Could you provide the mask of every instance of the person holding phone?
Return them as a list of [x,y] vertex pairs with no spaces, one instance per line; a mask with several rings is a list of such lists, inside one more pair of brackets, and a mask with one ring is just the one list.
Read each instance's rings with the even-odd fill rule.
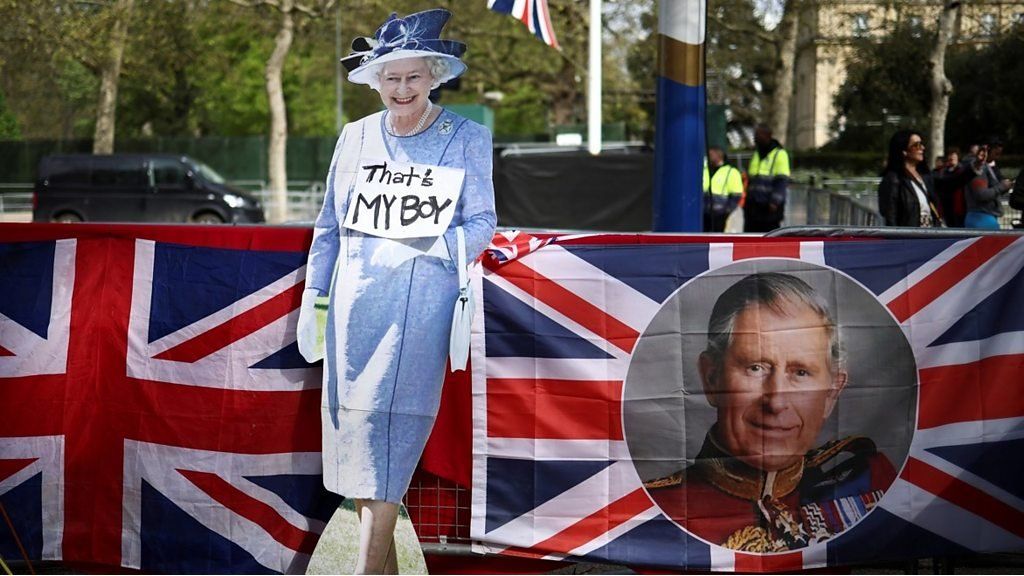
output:
[[981,164],[980,169],[970,180],[965,189],[967,212],[965,219],[965,227],[970,228],[990,230],[1000,230],[999,219],[1003,212],[1001,197],[1010,191],[1012,183],[1009,179],[1000,179],[996,172],[988,162],[991,149],[991,145],[984,145],[979,148],[977,160]]

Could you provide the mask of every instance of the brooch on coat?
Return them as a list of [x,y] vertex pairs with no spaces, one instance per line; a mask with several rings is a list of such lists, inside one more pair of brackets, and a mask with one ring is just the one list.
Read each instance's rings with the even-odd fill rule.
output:
[[452,132],[454,125],[453,121],[450,119],[445,119],[441,124],[439,128],[439,133],[445,135],[446,135]]

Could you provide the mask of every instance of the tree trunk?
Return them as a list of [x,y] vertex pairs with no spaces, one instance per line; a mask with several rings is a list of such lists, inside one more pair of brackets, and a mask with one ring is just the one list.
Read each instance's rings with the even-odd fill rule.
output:
[[293,39],[293,1],[283,0],[280,8],[282,15],[281,25],[275,37],[275,47],[267,62],[265,71],[267,92],[269,101],[271,126],[268,150],[269,178],[269,185],[273,200],[272,204],[273,208],[268,220],[275,222],[282,222],[288,219],[287,198],[286,148],[287,142],[287,117],[282,85],[282,69]]
[[100,86],[93,146],[93,154],[112,154],[114,146],[118,85],[127,33],[127,28],[133,6],[135,0],[118,0],[114,7],[114,18],[110,36],[110,48],[106,58],[102,61],[100,73]]
[[[929,58],[931,98],[929,138],[930,158],[944,153],[944,132],[949,106],[949,99],[953,89],[953,85],[945,74],[945,54],[952,35],[953,26],[958,12],[959,2],[950,2],[944,8],[939,18],[936,42]],[[930,159],[927,155],[925,159],[931,165]]]
[[790,108],[793,92],[794,65],[796,54],[796,45],[799,21],[800,2],[796,0],[786,0],[783,15],[778,27],[779,34],[775,89],[772,95],[771,106],[771,120],[769,124],[775,137],[787,144],[788,131],[790,120]]
[[563,60],[562,65],[557,75],[557,80],[551,91],[551,122],[557,126],[561,125],[576,124],[579,119],[576,113],[579,95],[575,69],[569,61]]

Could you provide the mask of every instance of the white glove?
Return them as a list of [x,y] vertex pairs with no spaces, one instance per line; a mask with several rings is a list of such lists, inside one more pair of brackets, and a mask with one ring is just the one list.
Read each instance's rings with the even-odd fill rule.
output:
[[315,308],[318,290],[311,288],[303,291],[296,333],[298,347],[300,353],[307,362],[313,363],[324,358],[324,346],[320,339],[316,308]]

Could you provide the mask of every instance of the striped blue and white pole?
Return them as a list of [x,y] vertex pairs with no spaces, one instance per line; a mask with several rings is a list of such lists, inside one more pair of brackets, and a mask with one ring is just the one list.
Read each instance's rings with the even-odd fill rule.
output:
[[706,26],[706,0],[660,0],[659,23],[659,59],[658,64],[655,157],[654,231],[701,231],[703,226],[702,183],[703,158],[705,153],[705,77],[704,46]]

